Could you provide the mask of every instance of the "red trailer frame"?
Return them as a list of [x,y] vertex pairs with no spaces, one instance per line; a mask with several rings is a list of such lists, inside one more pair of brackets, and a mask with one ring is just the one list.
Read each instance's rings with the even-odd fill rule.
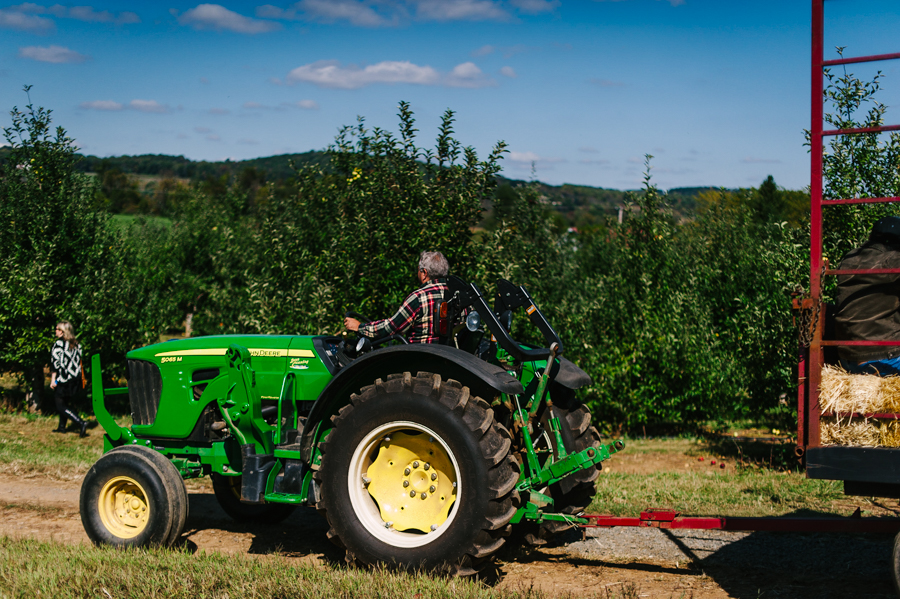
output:
[[[808,323],[813,330],[801,331],[801,338],[808,336],[808,347],[801,343],[798,373],[798,422],[796,455],[805,462],[807,477],[817,479],[843,480],[846,494],[900,498],[900,449],[833,446],[821,446],[820,417],[825,416],[852,416],[848,414],[823,414],[819,402],[819,389],[824,358],[824,348],[831,346],[900,346],[899,340],[859,341],[824,339],[827,306],[823,300],[822,290],[823,276],[869,273],[900,273],[900,269],[875,269],[851,270],[831,269],[823,256],[823,208],[836,205],[893,202],[900,202],[900,197],[856,198],[823,198],[823,153],[825,136],[856,135],[900,130],[900,125],[832,130],[824,130],[824,68],[900,58],[900,53],[886,54],[824,60],[824,0],[812,0],[812,10],[810,166],[811,230],[810,267],[810,290],[808,298],[794,298],[794,307],[801,316],[801,323]],[[865,417],[879,419],[899,419],[900,414],[865,414]]]

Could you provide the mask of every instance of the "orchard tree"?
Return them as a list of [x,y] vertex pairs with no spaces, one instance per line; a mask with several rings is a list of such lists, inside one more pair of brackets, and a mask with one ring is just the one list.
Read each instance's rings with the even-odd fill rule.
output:
[[[78,326],[84,325],[84,310],[87,306],[86,296],[92,289],[91,279],[102,276],[110,267],[109,254],[116,244],[106,225],[106,217],[93,209],[94,188],[90,179],[75,169],[77,147],[62,127],[51,128],[51,111],[31,104],[30,99],[24,110],[13,107],[10,126],[2,129],[10,151],[0,170],[0,369],[7,372],[21,372],[27,381],[32,403],[39,405],[44,383],[43,367],[49,362],[49,350],[54,340],[54,324],[61,320],[71,320]],[[23,89],[28,95],[31,86]]]
[[379,128],[368,128],[364,120],[342,129],[328,152],[328,169],[310,166],[297,170],[297,194],[290,198],[272,197],[263,212],[260,235],[261,270],[250,287],[255,330],[315,333],[338,328],[344,310],[357,310],[374,318],[388,316],[413,287],[417,258],[422,250],[440,250],[450,259],[451,272],[468,278],[475,267],[479,250],[473,239],[472,229],[479,223],[483,205],[491,199],[505,144],[499,141],[485,160],[480,160],[472,147],[465,147],[453,137],[454,112],[447,110],[442,117],[434,150],[417,147],[415,121],[407,102],[399,103],[399,136]]

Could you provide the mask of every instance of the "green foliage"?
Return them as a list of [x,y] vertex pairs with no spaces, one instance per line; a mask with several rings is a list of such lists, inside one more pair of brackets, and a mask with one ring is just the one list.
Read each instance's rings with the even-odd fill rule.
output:
[[[593,376],[594,384],[583,393],[603,429],[690,428],[710,420],[775,414],[781,395],[791,393],[794,338],[786,290],[803,281],[808,233],[796,213],[806,196],[778,188],[771,176],[757,190],[719,191],[688,190],[673,198],[657,190],[648,172],[643,190],[626,194],[622,224],[604,204],[618,200],[601,190],[580,234],[570,234],[547,187],[537,183],[495,186],[504,144],[500,141],[484,161],[453,137],[453,112],[445,112],[433,150],[418,148],[414,116],[406,103],[400,103],[398,134],[358,123],[341,131],[323,164],[300,164],[289,183],[272,183],[262,168],[246,167],[235,174],[212,173],[188,186],[174,180],[152,192],[162,198],[155,209],[172,220],[136,218],[113,226],[93,202],[96,187],[73,167],[74,148],[64,135],[45,144],[65,186],[53,192],[34,183],[34,170],[18,169],[32,154],[5,161],[5,226],[17,243],[0,298],[0,340],[20,352],[2,364],[13,369],[45,359],[54,320],[64,316],[79,324],[90,353],[98,348],[119,373],[126,350],[180,329],[187,315],[192,315],[194,333],[337,333],[347,309],[382,318],[391,314],[413,288],[416,261],[421,250],[438,249],[448,255],[453,273],[478,283],[491,295],[498,277],[526,285],[565,341],[566,355]],[[49,114],[29,107],[30,125],[20,115],[19,134],[49,125]],[[522,317],[513,324],[517,339],[539,341]],[[682,218],[686,198],[703,206],[695,219]],[[486,229],[479,229],[485,205],[494,207]],[[64,224],[65,237],[46,230],[49,222]],[[71,291],[57,292],[64,281]]]
[[[835,199],[874,197],[890,197],[900,195],[900,134],[893,132],[887,134],[872,133],[833,136],[823,151],[823,199]],[[880,70],[871,81],[862,81],[844,66],[839,74],[829,69],[824,70],[827,82],[824,94],[828,110],[824,116],[825,122],[834,129],[849,129],[882,126],[887,107],[874,98],[881,87],[883,75]],[[875,221],[897,211],[889,204],[832,206],[823,211],[823,245],[827,257],[836,265],[844,254],[864,242]],[[837,47],[838,52],[842,57],[844,48]]]
[[375,318],[389,316],[412,289],[418,256],[421,251],[439,249],[449,258],[454,273],[471,272],[480,249],[473,244],[471,231],[480,220],[482,203],[489,198],[505,145],[500,141],[485,161],[479,160],[473,148],[462,146],[453,136],[453,111],[444,113],[434,151],[417,148],[415,122],[407,103],[399,104],[399,138],[381,128],[368,129],[361,118],[356,126],[343,128],[329,151],[331,160],[327,171],[314,167],[301,167],[297,174],[297,195],[287,198],[273,197],[262,213],[260,237],[261,269],[249,287],[256,316],[252,324],[259,329],[316,332],[337,329],[343,311],[356,310]]
[[555,261],[564,265],[558,273],[557,266],[534,278],[532,292],[568,343],[567,356],[591,374],[595,382],[585,395],[596,417],[605,429],[694,428],[706,420],[758,416],[777,408],[779,397],[791,392],[795,333],[791,324],[788,291],[803,279],[806,231],[774,223],[759,223],[748,202],[729,202],[726,192],[693,222],[678,224],[665,196],[651,182],[648,168],[643,193],[631,193],[622,224],[577,236],[572,242],[559,244]]
[[55,322],[65,319],[75,320],[80,306],[90,302],[97,290],[93,276],[107,267],[104,260],[115,241],[106,227],[106,217],[94,211],[92,181],[75,170],[74,144],[62,128],[51,129],[50,111],[33,107],[29,102],[24,111],[14,108],[11,113],[12,123],[3,132],[11,150],[0,171],[0,370],[32,371],[47,362]]

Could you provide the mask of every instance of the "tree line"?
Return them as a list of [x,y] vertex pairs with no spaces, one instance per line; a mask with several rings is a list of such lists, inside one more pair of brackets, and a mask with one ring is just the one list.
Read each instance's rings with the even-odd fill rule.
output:
[[[98,180],[78,171],[75,145],[62,128],[51,129],[51,112],[31,105],[11,111],[12,125],[4,130],[10,152],[0,171],[0,371],[20,372],[27,383],[37,387],[58,319],[76,322],[88,354],[100,353],[109,376],[124,374],[124,355],[129,349],[158,341],[163,333],[180,331],[189,313],[194,335],[223,333],[338,334],[344,311],[352,310],[376,317],[388,316],[412,288],[416,257],[424,249],[440,249],[450,258],[452,273],[477,283],[491,296],[498,277],[526,285],[566,343],[566,355],[592,375],[593,384],[581,392],[604,430],[684,430],[717,421],[747,418],[791,428],[797,339],[790,310],[790,293],[808,284],[808,195],[779,188],[770,177],[754,190],[703,190],[689,219],[653,184],[651,156],[647,158],[644,187],[625,195],[621,223],[615,214],[603,215],[575,233],[559,225],[538,184],[496,186],[505,146],[501,141],[483,158],[454,138],[452,110],[444,114],[433,147],[421,148],[410,105],[400,103],[397,134],[359,121],[341,130],[321,161],[297,165],[292,177],[280,187],[265,182],[251,195],[238,179],[216,187],[198,182],[178,188],[178,201],[170,203],[170,222],[137,218],[128,226],[113,225],[109,212],[96,206]],[[872,162],[859,181],[869,192],[897,184],[880,173],[895,167],[894,139],[847,150],[841,159],[831,147],[825,176],[841,181],[846,157]],[[875,214],[855,214],[838,238],[828,240],[835,251],[863,239]],[[523,318],[513,322],[518,339],[531,335]],[[827,92],[834,94],[849,82],[835,79]],[[484,220],[484,206],[493,206],[490,223]],[[859,102],[859,96],[846,95],[845,102]]]

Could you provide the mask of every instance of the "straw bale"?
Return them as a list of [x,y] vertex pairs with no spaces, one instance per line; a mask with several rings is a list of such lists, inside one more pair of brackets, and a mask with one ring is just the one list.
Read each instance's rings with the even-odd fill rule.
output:
[[852,420],[844,419],[840,422],[833,419],[822,419],[820,425],[821,443],[825,445],[839,445],[873,447],[880,445],[881,440],[878,428],[874,421],[860,418]]
[[838,367],[826,365],[823,369],[820,387],[820,404],[824,412],[846,412],[865,413],[882,412],[885,404],[885,381],[892,379],[890,387],[892,394],[897,395],[900,401],[900,377],[883,377],[872,375],[851,374]]
[[886,447],[900,447],[900,421],[894,420],[887,420],[880,423],[879,431],[880,437],[880,445]]
[[900,376],[891,376],[882,378],[882,388],[881,392],[882,400],[882,411],[888,413],[900,413]]
[[[851,374],[838,367],[827,365],[822,370],[820,390],[820,405],[823,412],[864,414],[871,413],[900,413],[900,376],[883,377],[874,375]],[[852,446],[877,447],[900,447],[900,421],[868,419],[860,416],[853,418],[845,416],[841,418],[822,418],[820,430],[822,443]]]

